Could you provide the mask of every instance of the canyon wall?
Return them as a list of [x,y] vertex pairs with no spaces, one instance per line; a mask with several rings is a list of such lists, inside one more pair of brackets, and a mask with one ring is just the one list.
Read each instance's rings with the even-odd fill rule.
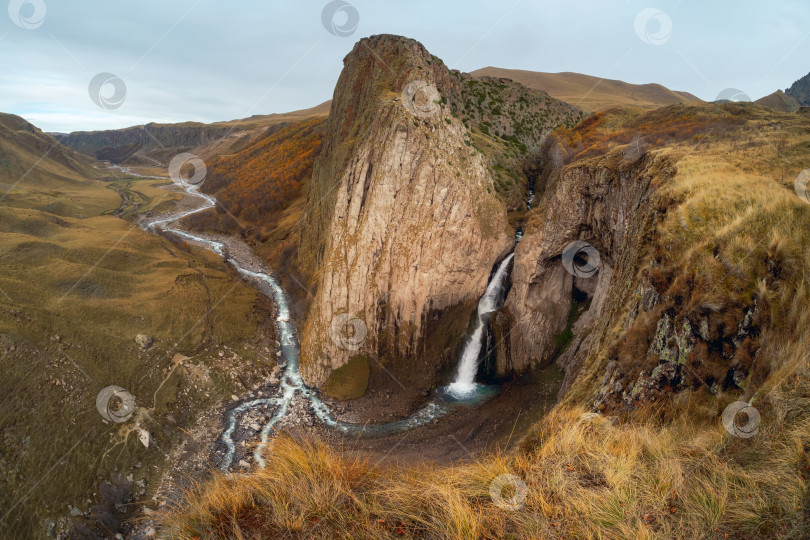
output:
[[[425,387],[450,359],[478,298],[482,294],[493,265],[512,249],[514,231],[507,223],[506,204],[495,188],[491,158],[479,149],[470,130],[484,122],[517,145],[536,144],[541,136],[563,122],[575,123],[582,115],[580,110],[509,81],[480,81],[451,70],[414,40],[393,36],[375,36],[359,41],[346,59],[333,99],[321,155],[316,159],[302,226],[301,266],[309,271],[317,291],[302,334],[301,372],[308,383],[319,387],[352,357],[363,356],[374,370],[394,376],[377,379],[381,385]],[[505,103],[519,103],[532,106],[519,114]],[[489,101],[495,90],[508,98]],[[475,131],[478,141],[487,136]]]
[[[668,394],[701,387],[712,394],[751,387],[768,377],[769,363],[758,358],[775,292],[784,287],[790,258],[764,218],[726,222],[729,192],[742,198],[762,179],[728,164],[727,155],[737,151],[739,130],[772,122],[773,111],[749,105],[708,105],[671,106],[648,112],[619,109],[590,117],[571,131],[558,130],[545,141],[539,205],[527,215],[525,234],[516,249],[511,291],[494,329],[504,342],[497,347],[496,371],[503,376],[556,362],[567,374],[560,395],[610,414],[666,399]],[[795,205],[791,192],[772,182],[761,190]],[[783,116],[782,121],[800,122],[800,116]],[[734,183],[745,177],[745,189]],[[695,196],[701,190],[717,192]],[[745,232],[729,233],[736,226]],[[752,237],[751,229],[764,228]]]
[[[513,286],[503,311],[510,316],[511,330],[508,334],[510,355],[501,354],[498,363],[499,374],[543,366],[555,359],[567,375],[565,387],[569,385],[590,348],[591,334],[606,305],[624,296],[623,282],[635,275],[639,258],[645,251],[641,240],[649,230],[652,217],[648,191],[652,175],[660,174],[665,165],[648,156],[633,160],[618,152],[606,158],[569,166],[557,171],[534,214],[530,217],[523,238],[516,248],[515,265],[512,277]],[[584,258],[595,262],[582,251],[573,264],[582,266],[583,271],[572,273],[563,263],[563,253],[576,251],[576,246],[569,247],[575,240],[587,243],[598,252],[598,270],[591,276]],[[571,312],[574,300],[579,304]]]

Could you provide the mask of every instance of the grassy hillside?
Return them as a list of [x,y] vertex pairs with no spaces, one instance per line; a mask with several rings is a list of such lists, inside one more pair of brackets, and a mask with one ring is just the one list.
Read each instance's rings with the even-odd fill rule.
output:
[[[114,505],[150,496],[167,462],[167,454],[184,439],[200,414],[262,376],[263,361],[253,345],[246,342],[257,334],[259,317],[254,311],[255,291],[235,279],[221,260],[203,251],[178,248],[165,239],[142,231],[133,223],[107,215],[167,206],[174,196],[156,187],[161,181],[140,179],[100,170],[21,119],[6,115],[0,117],[0,382],[0,536],[7,538],[36,538],[65,529],[68,518],[86,529],[109,535],[136,505],[122,507],[125,513],[116,512]],[[95,397],[106,385],[119,385],[136,396],[136,418],[124,424],[107,424],[96,409]],[[146,449],[137,439],[136,421],[151,433],[152,444]],[[145,351],[134,341],[137,334],[152,336],[155,345]],[[221,359],[217,352],[227,345],[236,354]],[[142,493],[134,482],[147,482]],[[78,509],[72,517],[68,505]]]
[[210,163],[203,191],[216,194],[223,207],[228,209],[231,216],[239,218],[242,223],[258,224],[267,229],[273,229],[280,212],[289,206],[293,200],[301,196],[302,186],[311,176],[313,160],[320,150],[323,137],[323,118],[293,124],[260,139],[239,153],[217,157]]
[[777,91],[769,95],[755,101],[755,103],[781,111],[786,112],[793,112],[799,109],[801,105],[799,103],[794,97],[786,94],[780,90]]
[[584,110],[591,112],[596,112],[619,106],[630,106],[648,109],[679,103],[700,102],[700,99],[686,92],[672,91],[658,84],[632,84],[617,80],[605,79],[577,73],[548,73],[491,67],[487,67],[471,72],[475,76],[484,76],[509,78],[530,88],[543,90],[553,97],[578,106]]
[[258,255],[267,261],[291,298],[297,314],[304,314],[311,296],[309,288],[301,285],[306,279],[297,268],[294,255],[297,251],[300,234],[299,221],[306,211],[306,194],[314,161],[322,145],[324,118],[316,118],[295,123],[260,137],[237,153],[218,156],[208,160],[209,172],[202,191],[216,195],[221,204],[217,208],[185,218],[185,226],[203,231],[240,234],[249,241]]
[[[277,440],[268,456],[267,468],[239,478],[217,477],[189,492],[187,502],[164,516],[167,531],[176,538],[286,536],[319,538],[340,535],[373,538],[806,538],[810,532],[807,504],[810,463],[810,394],[807,326],[810,206],[793,192],[796,175],[810,166],[810,117],[803,113],[783,114],[749,104],[676,106],[655,111],[617,110],[588,119],[575,129],[559,131],[548,150],[559,162],[547,166],[622,170],[643,159],[668,165],[650,169],[652,188],[648,203],[657,217],[648,237],[649,249],[632,279],[652,284],[675,321],[703,309],[715,310],[706,332],[723,342],[723,314],[735,319],[739,308],[756,300],[756,342],[740,348],[752,356],[728,358],[722,350],[694,348],[683,365],[687,375],[678,387],[620,412],[594,410],[609,359],[617,362],[617,378],[637,376],[656,333],[655,317],[628,313],[629,306],[614,302],[594,328],[598,340],[568,395],[551,413],[523,435],[519,450],[452,466],[422,465],[393,468],[379,465],[353,452],[286,438]],[[721,412],[736,399],[752,404],[762,417],[757,434],[749,439],[732,436],[721,424]],[[501,493],[508,504],[521,495],[515,508],[492,496],[493,481],[505,473],[520,480],[521,493],[508,485]],[[751,361],[745,380],[727,384],[716,377],[743,361]]]

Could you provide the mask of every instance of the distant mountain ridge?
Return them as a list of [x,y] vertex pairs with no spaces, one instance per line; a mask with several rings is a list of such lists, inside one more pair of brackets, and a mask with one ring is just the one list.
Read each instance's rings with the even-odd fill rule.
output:
[[290,123],[317,117],[325,117],[329,111],[330,101],[311,108],[286,113],[263,115],[256,115],[243,119],[207,124],[196,122],[188,122],[173,124],[164,124],[152,123],[117,130],[85,131],[73,132],[60,138],[60,142],[86,155],[99,159],[119,163],[143,160],[146,164],[155,165],[154,160],[165,161],[179,152],[214,143],[226,136],[234,136],[234,145],[240,141],[251,142],[269,128],[279,128]]
[[794,82],[792,86],[785,90],[785,94],[793,98],[802,106],[810,106],[810,73]]
[[646,109],[652,109],[677,103],[698,102],[703,100],[687,92],[673,91],[659,84],[631,84],[619,80],[605,79],[573,72],[550,73],[513,69],[507,69],[489,66],[470,73],[477,77],[487,76],[509,78],[530,88],[543,90],[553,97],[576,105],[589,112],[597,112],[618,106],[630,106]]

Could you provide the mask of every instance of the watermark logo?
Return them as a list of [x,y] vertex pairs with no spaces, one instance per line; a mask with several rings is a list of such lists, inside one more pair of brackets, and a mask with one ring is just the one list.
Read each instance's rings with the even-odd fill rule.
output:
[[567,271],[573,276],[581,278],[590,278],[598,272],[601,262],[598,250],[586,242],[577,240],[570,243],[564,248],[562,255],[562,262]]
[[23,29],[32,30],[39,28],[44,23],[47,12],[46,3],[42,0],[10,0],[8,7],[8,12],[11,19],[14,24]]
[[734,88],[726,88],[717,95],[715,102],[725,103],[728,102],[751,102],[751,97],[741,90]]
[[628,143],[624,149],[624,157],[632,161],[635,161],[641,158],[647,151],[647,144],[643,137],[637,134],[633,138],[630,143]]
[[360,18],[357,9],[351,4],[343,0],[334,0],[326,5],[322,11],[321,17],[324,28],[330,33],[339,37],[347,37],[352,35],[358,27]]
[[[205,179],[207,175],[207,168],[203,160],[194,154],[188,153],[182,153],[175,156],[171,161],[169,165],[168,170],[170,177],[175,183],[183,184],[200,185]],[[184,176],[184,172],[187,172],[190,166],[194,171],[192,175]]]
[[761,419],[759,411],[754,407],[743,401],[735,401],[728,405],[724,410],[722,414],[722,423],[725,428],[731,435],[741,438],[750,438],[757,434]]
[[670,39],[673,27],[672,19],[664,12],[655,8],[647,8],[638,13],[635,20],[634,25],[636,35],[644,42],[648,44],[657,46],[662,45]]
[[418,80],[409,82],[404,88],[401,93],[401,101],[404,107],[413,115],[423,118],[434,116],[440,112],[441,95],[435,86],[425,81]]
[[135,400],[134,396],[122,388],[118,386],[111,385],[106,387],[99,392],[96,399],[96,406],[98,411],[105,420],[116,423],[123,423],[130,419],[135,409]]
[[91,99],[97,106],[106,109],[117,109],[121,107],[126,99],[127,89],[126,85],[121,78],[113,74],[104,72],[97,75],[89,82],[88,92]]
[[810,169],[806,169],[800,172],[795,181],[795,185],[794,186],[796,194],[806,203],[810,204],[810,192],[808,189],[808,183],[810,183]]
[[[512,474],[501,474],[492,480],[489,486],[489,492],[492,502],[501,509],[515,511],[522,508],[528,495],[528,490],[527,486],[523,480],[517,476]],[[504,497],[503,491],[506,486],[511,486],[514,490],[514,494],[508,497]]]
[[333,318],[331,322],[329,331],[330,337],[335,344],[342,349],[354,351],[360,349],[366,338],[368,331],[366,324],[363,320],[349,313],[343,313]]

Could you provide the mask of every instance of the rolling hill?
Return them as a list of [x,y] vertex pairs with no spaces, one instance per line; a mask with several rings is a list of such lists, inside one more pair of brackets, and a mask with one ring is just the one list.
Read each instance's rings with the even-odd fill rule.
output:
[[[155,445],[169,451],[182,441],[176,426],[190,430],[202,410],[216,406],[223,398],[268,375],[251,369],[258,356],[243,347],[262,325],[254,310],[255,292],[236,280],[218,257],[186,246],[173,246],[167,239],[142,231],[135,223],[112,216],[170,206],[177,195],[159,187],[168,181],[139,178],[94,166],[93,160],[70,149],[18,116],[0,113],[0,509],[2,538],[40,538],[63,533],[69,503],[93,510],[71,516],[80,531],[84,521],[114,529],[126,516],[111,508],[133,484],[122,480],[119,471],[132,471],[136,483],[152,485],[166,461]],[[151,433],[152,451],[134,442],[132,426],[106,423],[95,407],[96,396],[108,385],[120,385],[135,396],[140,425]],[[154,343],[145,350],[134,339],[140,333],[151,337]],[[234,353],[229,361],[214,351],[228,345]],[[172,359],[189,357],[178,371],[170,370]],[[239,380],[228,377],[226,363],[239,372]],[[190,372],[215,374],[195,378],[190,389]],[[212,299],[220,299],[214,312]]]
[[486,67],[472,72],[471,75],[479,77],[484,76],[507,78],[531,88],[543,90],[553,97],[576,105],[589,112],[597,112],[618,106],[630,106],[646,109],[652,109],[677,103],[698,102],[703,101],[695,96],[686,92],[673,91],[659,84],[632,84],[617,80],[605,79],[573,72],[549,73],[491,67]]
[[189,122],[174,124],[151,123],[123,129],[86,132],[73,132],[60,139],[65,145],[91,157],[116,163],[137,166],[166,165],[175,154],[186,151],[192,151],[204,159],[214,155],[237,152],[266,134],[298,121],[328,116],[330,101],[311,108],[286,113],[252,116],[248,118],[208,124]]
[[784,112],[793,112],[798,110],[801,106],[795,98],[779,90],[769,95],[763,97],[755,101],[754,103],[767,107]]

